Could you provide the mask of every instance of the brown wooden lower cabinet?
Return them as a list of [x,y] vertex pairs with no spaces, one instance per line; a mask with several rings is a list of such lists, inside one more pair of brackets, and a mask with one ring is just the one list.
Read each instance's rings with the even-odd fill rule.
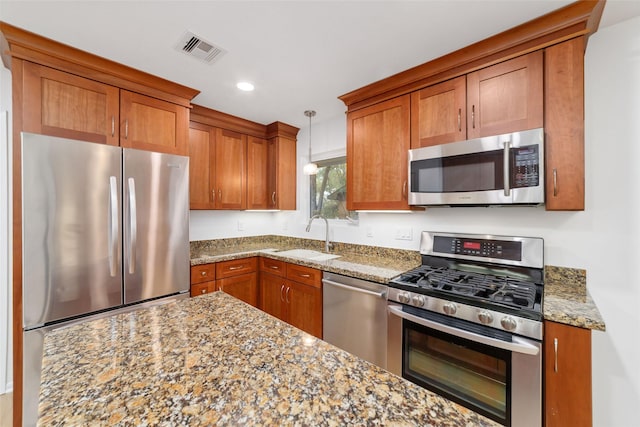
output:
[[258,291],[257,276],[255,272],[217,280],[216,282],[218,290],[222,291],[255,307],[258,307]]
[[579,427],[592,425],[592,393],[591,370],[591,334],[590,330],[549,321],[544,321],[544,384],[545,426],[566,426]]
[[[321,271],[314,269],[293,264],[282,263],[285,267],[286,275],[273,274],[269,271],[261,270],[260,282],[261,309],[266,312],[318,338],[322,338],[322,298]],[[291,277],[304,281],[291,280]]]

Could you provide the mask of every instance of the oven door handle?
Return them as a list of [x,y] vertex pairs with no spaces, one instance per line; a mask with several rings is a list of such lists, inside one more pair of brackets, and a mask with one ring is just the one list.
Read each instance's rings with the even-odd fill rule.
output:
[[459,337],[483,344],[503,349],[514,352],[531,355],[537,355],[540,351],[538,347],[528,343],[516,336],[512,336],[513,342],[508,342],[452,327],[404,312],[400,306],[389,305],[388,309],[390,313],[397,316],[420,325]]

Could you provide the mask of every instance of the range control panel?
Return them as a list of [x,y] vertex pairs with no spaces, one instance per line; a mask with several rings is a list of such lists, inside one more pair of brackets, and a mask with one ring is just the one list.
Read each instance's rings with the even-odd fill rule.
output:
[[517,261],[522,260],[522,243],[518,241],[511,241],[455,237],[441,236],[435,236],[433,243],[433,250],[434,254],[441,254],[445,255],[454,254]]

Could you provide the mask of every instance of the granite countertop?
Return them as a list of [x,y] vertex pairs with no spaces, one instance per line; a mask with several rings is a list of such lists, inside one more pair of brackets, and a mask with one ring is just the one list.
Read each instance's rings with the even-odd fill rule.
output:
[[393,425],[482,426],[497,425],[492,421],[286,324],[224,293],[218,292],[211,294],[79,324],[48,333],[45,338],[39,410],[39,425]]
[[[341,255],[340,258],[324,261],[306,260],[279,255],[277,252],[297,248],[307,248],[321,251],[324,242],[312,240],[277,236],[257,236],[246,238],[222,239],[191,242],[191,265],[197,265],[223,261],[258,255],[316,268],[325,271],[337,273],[385,284],[395,277],[420,265],[422,260],[419,252],[370,246],[335,243],[334,253]],[[585,270],[562,267],[545,266],[545,287],[543,299],[543,319],[583,328],[605,331],[605,323],[597,307],[587,291]]]
[[586,270],[551,266],[545,266],[545,286],[543,302],[544,319],[582,328],[605,331],[605,323],[598,309],[587,290],[586,283]]
[[340,243],[334,243],[335,248],[332,253],[340,256],[339,258],[322,261],[289,257],[278,253],[284,251],[292,249],[310,249],[321,251],[325,242],[276,236],[261,236],[257,237],[241,239],[221,239],[213,241],[191,242],[191,266],[243,258],[251,256],[262,256],[319,269],[324,271],[342,274],[374,282],[385,284],[397,276],[420,265],[422,256],[416,251],[412,251],[361,245],[355,245]]

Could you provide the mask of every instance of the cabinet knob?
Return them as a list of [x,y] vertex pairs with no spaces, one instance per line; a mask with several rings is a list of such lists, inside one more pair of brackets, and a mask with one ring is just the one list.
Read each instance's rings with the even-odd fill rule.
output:
[[208,289],[204,288],[201,290],[201,294],[204,294],[208,291],[206,290]]
[[207,275],[206,271],[202,271],[201,274],[201,276],[206,276]]

